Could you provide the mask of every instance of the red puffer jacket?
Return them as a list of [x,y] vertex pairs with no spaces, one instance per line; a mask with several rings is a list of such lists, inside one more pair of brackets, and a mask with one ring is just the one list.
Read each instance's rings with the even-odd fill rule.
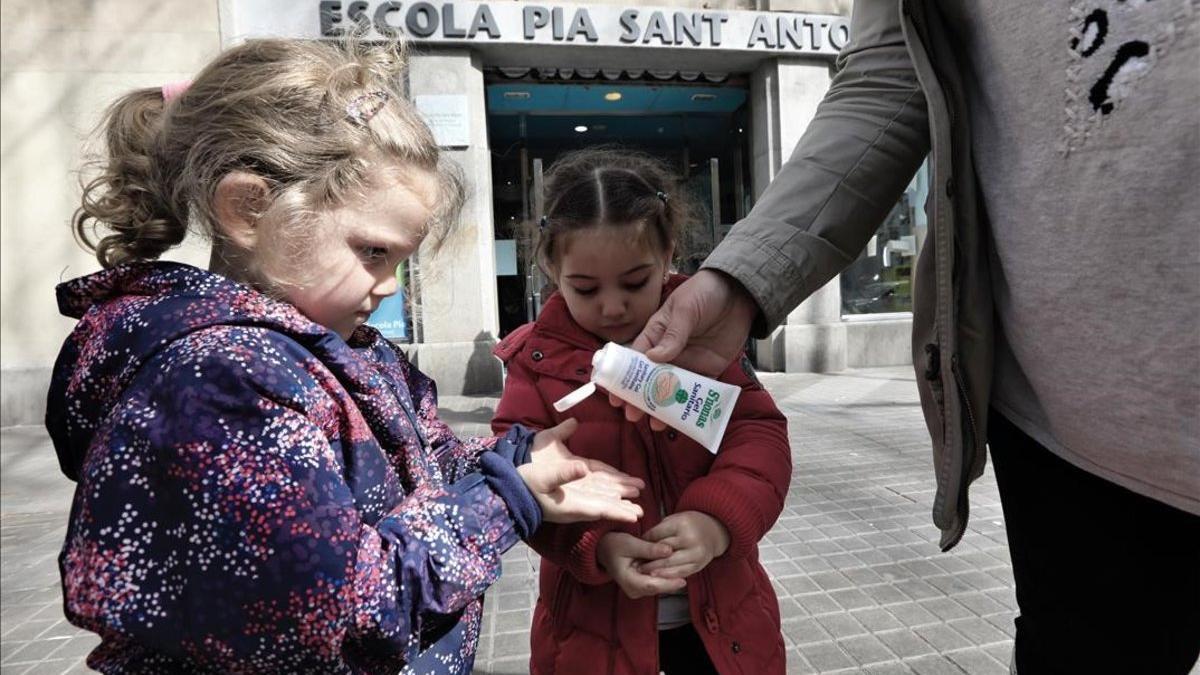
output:
[[[619,529],[639,536],[662,520],[659,514],[693,510],[712,515],[727,527],[731,541],[728,551],[687,581],[692,621],[719,673],[769,675],[786,671],[777,597],[759,560],[757,543],[773,525],[782,509],[791,474],[791,457],[785,418],[755,377],[745,357],[731,365],[719,379],[743,387],[719,451],[715,456],[687,437],[672,430],[652,432],[646,419],[632,425],[601,395],[595,395],[564,414],[556,413],[550,404],[590,379],[592,353],[603,344],[573,321],[562,296],[553,295],[536,323],[519,328],[494,349],[509,368],[505,389],[492,426],[499,434],[515,423],[543,429],[575,416],[580,425],[568,444],[575,454],[599,459],[647,481],[640,500],[646,515],[638,524],[598,523],[543,525],[530,543],[542,557],[539,594],[533,618],[531,672],[543,675],[654,675],[658,674],[657,599],[629,599],[596,562],[596,547],[605,532]],[[686,277],[674,276],[663,293],[668,295]]]

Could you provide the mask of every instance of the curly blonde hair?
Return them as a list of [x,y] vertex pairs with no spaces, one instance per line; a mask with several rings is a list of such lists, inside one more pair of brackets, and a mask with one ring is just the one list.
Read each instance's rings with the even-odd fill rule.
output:
[[[160,88],[134,90],[112,103],[102,122],[107,155],[95,163],[100,173],[84,186],[82,203],[72,219],[76,236],[106,268],[127,262],[153,260],[182,241],[190,228],[219,241],[214,201],[217,185],[230,172],[246,171],[262,178],[270,188],[270,200],[259,217],[278,223],[284,240],[276,254],[290,259],[289,269],[303,269],[297,256],[311,255],[316,235],[312,215],[365,194],[375,170],[382,164],[427,171],[438,177],[437,211],[428,229],[435,249],[445,238],[465,199],[462,172],[442,157],[431,132],[400,90],[406,55],[403,43],[371,44],[353,38],[335,42],[265,39],[245,42],[222,53],[202,71],[182,94],[165,101]],[[346,113],[353,100],[371,92],[383,92],[384,105],[365,124]],[[97,240],[93,238],[101,227],[110,231]]]

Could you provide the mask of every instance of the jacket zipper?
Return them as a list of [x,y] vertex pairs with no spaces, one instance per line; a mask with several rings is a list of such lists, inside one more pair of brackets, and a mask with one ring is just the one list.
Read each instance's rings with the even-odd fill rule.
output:
[[417,436],[423,450],[428,448],[428,443],[417,421],[414,410],[416,405],[411,403],[411,391],[407,396],[403,396],[394,383],[390,381],[390,378],[383,378],[386,384],[399,403],[401,408],[412,427],[413,431]]
[[[949,98],[955,98],[955,88],[934,65],[935,61],[930,55],[928,35],[924,24],[914,16],[911,10],[910,2],[904,2],[902,6],[904,15],[909,19],[921,42],[920,47],[924,52],[930,68],[934,70],[935,78],[941,88],[945,91]],[[955,125],[956,119],[954,107],[948,104],[946,106],[951,128]]]
[[[949,123],[951,140],[957,122],[955,111],[949,100],[955,96],[953,86],[934,64],[934,60],[930,54],[930,42],[925,25],[912,11],[911,2],[906,1],[901,4],[903,14],[908,20],[919,43],[913,47],[920,50],[925,64],[933,73],[933,77],[942,91],[942,100]],[[950,272],[946,271],[941,259],[937,258],[936,273],[939,278],[943,275],[950,290],[951,299],[947,307],[939,295],[934,321],[934,333],[942,345],[952,344],[949,334],[942,335],[947,320],[953,315],[954,306],[953,293],[954,282],[953,273],[957,242],[952,229],[934,229],[933,234],[938,249],[950,237]],[[935,208],[940,212],[944,198],[948,198],[952,187],[948,191],[938,184],[934,197]],[[940,360],[936,345],[932,345],[934,349],[932,356],[938,359],[927,373],[927,379],[934,380],[940,370]],[[951,177],[946,180],[948,186],[952,183],[953,157],[951,146],[950,165]],[[931,164],[939,179],[941,173],[936,163]],[[945,223],[945,218],[938,218],[935,213],[935,221]],[[937,139],[931,135],[931,149]],[[953,204],[947,206],[953,215]],[[942,286],[937,283],[939,292]]]
[[[952,355],[951,362],[951,368],[967,420],[968,425],[969,439],[963,439],[963,453],[957,494],[959,517],[960,521],[965,522],[968,516],[967,489],[966,483],[978,448],[978,438],[976,420],[963,377],[958,366],[957,355]],[[965,526],[960,528],[957,536],[942,550],[947,550],[957,544],[965,533]]]
[[[972,465],[977,433],[974,413],[961,375],[957,366],[957,354],[951,354],[951,368],[956,387],[967,417],[968,428],[971,438],[963,441],[963,465],[961,469],[958,494],[954,497],[958,503],[960,519],[965,519],[965,481]],[[935,64],[934,59],[930,57],[929,39],[924,24],[913,15],[909,1],[902,4],[904,14],[910,21],[917,36],[926,61],[943,93],[943,103],[949,123],[951,138],[957,125],[956,107],[952,104],[957,100],[955,86]],[[948,306],[940,307],[935,320],[935,334],[940,335],[944,320],[954,315],[954,274],[957,256],[957,238],[952,229],[934,232],[943,240],[949,234],[954,245],[949,250],[951,270],[948,276],[951,298]],[[960,424],[958,420],[950,421],[947,417],[944,405],[944,389],[938,367],[933,366],[925,374],[936,376],[930,378],[931,388],[936,398],[941,398],[944,435],[947,424]],[[939,473],[939,485],[947,485],[953,456],[944,436],[942,444],[945,454]],[[953,148],[951,139],[950,172],[943,194],[935,195],[936,200],[948,199],[953,200],[953,171],[954,165]],[[947,494],[939,487],[934,506],[935,516],[943,511]],[[942,550],[947,550],[957,544],[965,532],[963,527],[961,532]],[[940,356],[936,345],[932,345],[932,356]],[[952,214],[955,205],[947,204]]]
[[941,379],[940,350],[937,344],[930,343],[925,345],[926,359],[926,368],[923,376],[928,383],[942,423],[941,436],[941,442],[944,447],[945,439],[945,423],[946,415],[944,386]]
[[971,434],[972,449],[975,449],[977,437],[975,417],[973,411],[966,387],[958,365],[957,355],[952,355],[951,361],[953,374],[961,397],[963,401]]
[[[710,576],[702,571],[699,575],[699,582],[701,591],[703,607],[701,613],[704,620],[705,628],[714,635],[719,635],[721,628],[719,618],[715,605],[715,596],[712,591]],[[670,499],[672,507],[676,505],[677,499],[673,489],[669,495],[666,491],[669,486],[675,486],[674,475],[668,462],[663,461],[663,453],[656,442],[655,447],[659,473],[662,478],[662,488],[664,496]]]
[[559,577],[556,583],[556,592],[553,610],[554,617],[556,622],[560,622],[564,627],[567,625],[566,616],[566,611],[568,603],[569,583],[569,571],[559,568]]
[[705,575],[701,579],[701,588],[703,597],[704,605],[702,613],[705,621],[705,625],[710,633],[717,634],[720,630],[720,626],[719,617],[715,609],[715,601],[711,590],[709,577]]
[[410,410],[408,405],[401,399],[400,399],[401,407],[404,411],[423,449],[428,449],[428,444],[427,440],[422,432],[417,420],[414,412]]
[[[428,451],[431,449],[427,440],[418,423],[415,413],[415,404],[411,404],[411,391],[408,396],[402,396],[397,386],[393,384],[389,378],[384,378],[385,384],[395,397],[411,426],[414,434],[416,434],[421,450],[419,457],[424,463],[423,471],[431,471],[437,466],[437,462]],[[405,439],[401,438],[399,442],[406,443]]]
[[[966,478],[969,474],[977,444],[977,426],[970,398],[958,364],[957,353],[951,353],[951,370],[967,419],[970,438],[963,441],[964,453],[958,499],[963,502]],[[941,69],[934,67],[935,76],[945,93],[946,107],[952,137],[957,125],[956,110],[957,96],[955,86]],[[954,239],[955,245],[950,252],[953,254],[952,271],[957,269],[956,263],[958,255],[957,235]],[[947,198],[953,201],[953,176],[946,183]],[[951,170],[953,173],[954,157],[951,151]],[[951,277],[951,289],[955,284],[955,280],[952,272]],[[955,207],[951,203],[950,208],[953,213]],[[929,59],[932,68],[935,60]],[[923,46],[928,56],[928,46]],[[950,309],[953,310],[953,301]]]
[[[618,617],[620,608],[622,591],[616,588],[615,596],[610,617],[610,633],[611,639],[610,648],[608,651],[608,675],[616,675],[616,657],[617,653],[621,648],[620,638],[618,634]],[[657,639],[653,644],[656,651],[655,662],[657,664]]]
[[662,508],[666,511],[668,504],[672,512],[677,504],[678,499],[675,488],[677,484],[669,462],[664,461],[665,450],[658,441],[662,434],[651,433],[651,437],[655,454],[655,460],[658,466],[660,489],[663,496]]
[[[711,590],[711,582],[708,575],[702,571],[699,575],[699,583],[702,599],[702,607],[701,614],[704,620],[704,626],[712,635],[720,635],[720,622],[715,606],[715,597]],[[657,438],[653,433],[650,440],[655,441],[652,446],[654,448],[660,494],[663,498],[663,502],[659,507],[666,509],[666,501],[670,501],[673,508],[677,500],[674,494],[674,489],[668,492],[669,486],[674,484],[674,477],[668,463],[663,460],[663,452],[657,442]]]
[[940,350],[937,344],[928,344],[925,349],[929,359],[925,374],[940,415],[941,429],[941,444],[943,448],[943,456],[938,471],[938,478],[939,488],[936,493],[934,506],[935,514],[940,513],[944,507],[946,496],[942,487],[948,483],[952,457],[952,453],[947,450],[947,428],[950,422],[945,405],[945,389],[942,379],[942,373],[940,363]]

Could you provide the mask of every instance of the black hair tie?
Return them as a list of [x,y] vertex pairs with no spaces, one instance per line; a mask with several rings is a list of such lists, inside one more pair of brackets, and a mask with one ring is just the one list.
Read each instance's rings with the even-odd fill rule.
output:
[[657,198],[661,200],[665,204],[668,202],[669,198],[668,194],[660,190],[656,192]]
[[544,232],[548,225],[548,216],[544,215],[540,217],[539,226],[539,230]]

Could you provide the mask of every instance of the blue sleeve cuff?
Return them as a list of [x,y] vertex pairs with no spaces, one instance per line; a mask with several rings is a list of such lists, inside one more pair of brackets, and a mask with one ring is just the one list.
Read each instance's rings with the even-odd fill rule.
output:
[[512,514],[517,531],[522,539],[527,539],[541,526],[542,510],[515,468],[530,461],[532,444],[535,432],[520,425],[514,425],[497,443],[493,451],[483,453],[480,457],[480,468],[488,484],[504,501]]
[[498,455],[507,459],[515,466],[520,466],[530,461],[533,441],[536,432],[516,423],[508,431],[504,436],[500,438],[493,452]]
[[512,515],[517,532],[522,539],[527,539],[541,526],[542,510],[531,492],[525,484],[511,460],[496,452],[486,452],[480,458],[480,467],[484,478],[492,490],[504,501]]

